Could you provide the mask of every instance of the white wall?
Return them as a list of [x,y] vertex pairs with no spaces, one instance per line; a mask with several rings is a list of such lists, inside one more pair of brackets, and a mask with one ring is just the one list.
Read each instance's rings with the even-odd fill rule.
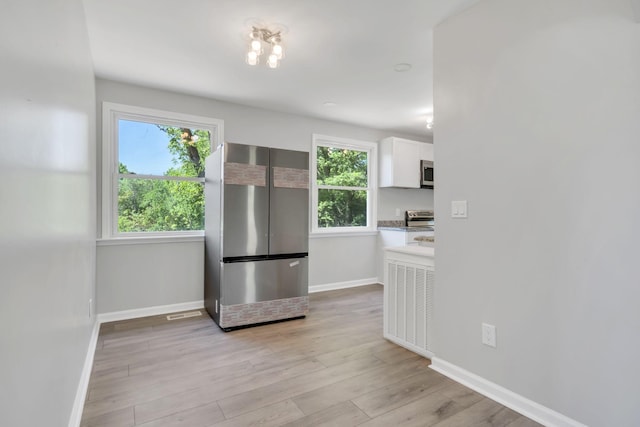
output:
[[[310,151],[312,133],[370,141],[376,141],[391,135],[387,132],[260,109],[199,97],[137,86],[97,78],[96,87],[98,115],[98,135],[101,135],[101,104],[106,101],[211,117],[224,120],[225,141],[305,151]],[[194,255],[190,250],[187,256],[181,249],[181,243],[174,243],[174,251],[168,251],[156,259],[157,265],[169,274],[150,277],[139,270],[137,258],[148,249],[145,245],[128,246],[112,247],[98,247],[98,279],[99,313],[155,306],[162,300],[163,304],[191,302],[197,288],[202,300],[203,282],[201,277],[192,276],[187,280],[176,283],[169,271],[174,266],[189,270],[198,256],[203,259],[203,243],[200,247],[201,255]],[[376,278],[375,235],[359,237],[310,238],[310,286],[324,285]],[[385,190],[396,206],[410,208],[415,206],[415,195],[405,190]],[[421,140],[419,135],[393,135],[415,140]],[[126,286],[121,281],[130,276],[138,278],[134,283],[128,282]],[[422,141],[428,139],[426,133]],[[115,269],[119,265],[122,270]]]
[[[378,194],[379,198],[378,209],[378,220],[404,220],[404,215],[406,210],[418,209],[433,210],[434,206],[434,190],[430,189],[409,189],[387,188],[380,188]],[[396,217],[396,209],[400,209],[400,215]]]
[[197,239],[193,242],[99,245],[97,249],[97,309],[99,313],[111,313],[126,310],[203,301],[204,266],[203,243],[202,239]]
[[322,237],[311,238],[309,244],[309,285],[317,287],[322,285],[343,284],[350,282],[366,281],[362,284],[377,283],[376,254],[376,235],[368,236],[332,237],[334,238]]
[[81,0],[8,0],[3,2],[0,17],[0,342],[0,426],[66,426],[69,421],[95,318],[89,318],[89,300],[95,297],[95,106],[94,81]]
[[[435,150],[438,162],[435,201],[438,228],[435,339],[435,355],[589,426],[640,426],[640,401],[638,397],[640,346],[640,276],[637,269],[640,232],[640,25],[635,22],[630,0],[483,0],[471,9],[441,24],[435,31]],[[497,325],[497,349],[481,346],[481,321]],[[450,219],[451,200],[469,200],[469,219]]]

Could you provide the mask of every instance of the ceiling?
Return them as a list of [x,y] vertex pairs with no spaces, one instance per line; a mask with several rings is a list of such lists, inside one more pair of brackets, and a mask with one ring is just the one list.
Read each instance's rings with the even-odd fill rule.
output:
[[[98,77],[191,94],[257,107],[354,124],[395,133],[411,134],[424,139],[430,134],[425,125],[427,118],[433,114],[432,63],[432,29],[439,22],[479,0],[108,0],[83,0],[95,71]],[[279,68],[272,71],[263,63],[253,67],[245,63],[251,27],[256,23],[273,30],[281,28],[285,56]],[[411,64],[410,70],[403,72],[394,71],[395,64]]]

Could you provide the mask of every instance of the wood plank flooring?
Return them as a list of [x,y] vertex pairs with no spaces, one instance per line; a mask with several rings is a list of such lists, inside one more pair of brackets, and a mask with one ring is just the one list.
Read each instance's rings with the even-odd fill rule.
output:
[[255,426],[491,426],[530,427],[538,424],[464,387],[428,368],[429,361],[382,338],[382,287],[376,285],[310,295],[311,308],[308,318],[223,333],[202,309],[202,316],[170,321],[161,316],[102,324],[81,425],[117,427],[132,426],[158,427]]

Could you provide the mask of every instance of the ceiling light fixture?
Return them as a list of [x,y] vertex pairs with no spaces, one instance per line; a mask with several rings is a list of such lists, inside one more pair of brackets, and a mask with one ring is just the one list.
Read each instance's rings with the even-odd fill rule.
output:
[[249,34],[251,39],[250,43],[249,50],[246,56],[246,61],[249,65],[254,66],[260,62],[260,56],[264,53],[266,48],[270,51],[268,55],[266,63],[268,67],[274,69],[278,67],[280,61],[284,56],[284,52],[282,44],[281,35],[280,31],[273,32],[264,28],[258,28],[254,26]]

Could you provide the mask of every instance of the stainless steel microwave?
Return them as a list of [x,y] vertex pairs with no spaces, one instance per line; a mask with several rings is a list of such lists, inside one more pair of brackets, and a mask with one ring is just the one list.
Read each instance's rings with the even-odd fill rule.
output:
[[434,188],[434,166],[432,161],[422,160],[421,163],[421,188],[425,188],[432,189]]

